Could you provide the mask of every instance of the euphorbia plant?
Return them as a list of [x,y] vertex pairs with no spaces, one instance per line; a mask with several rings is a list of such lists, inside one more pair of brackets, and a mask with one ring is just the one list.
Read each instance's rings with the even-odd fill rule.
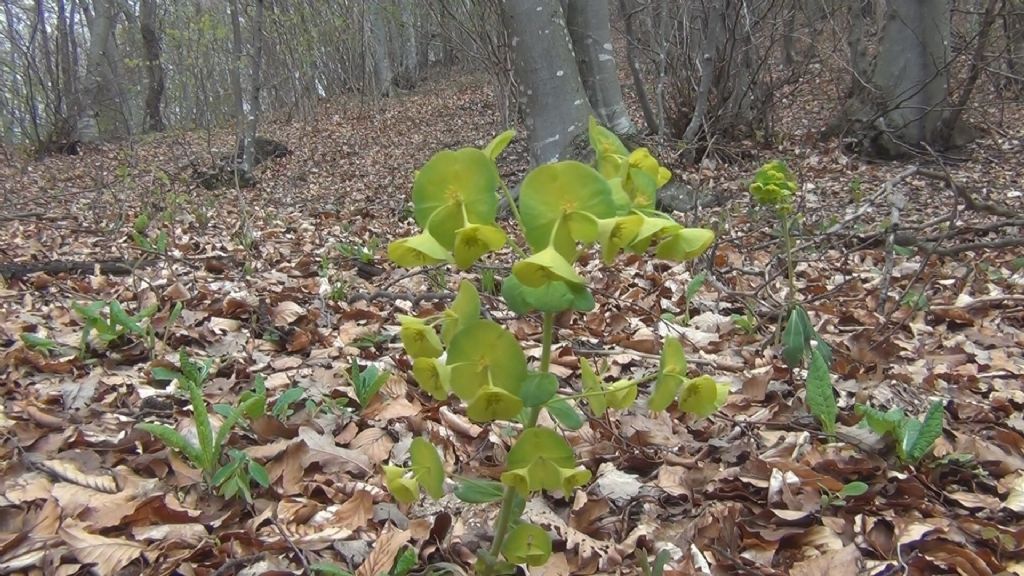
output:
[[[480,297],[471,282],[463,281],[450,308],[428,319],[402,315],[400,335],[405,350],[413,359],[413,376],[423,390],[442,402],[453,394],[466,405],[466,415],[474,422],[516,422],[520,425],[499,482],[459,477],[455,495],[469,503],[502,502],[491,547],[478,553],[478,574],[506,573],[515,564],[541,565],[548,560],[552,543],[545,529],[519,520],[524,500],[539,492],[560,492],[567,495],[590,480],[591,472],[577,463],[572,447],[558,431],[537,424],[543,410],[565,429],[578,429],[585,422],[574,401],[586,398],[593,414],[600,415],[608,409],[625,409],[635,402],[640,381],[655,381],[647,408],[661,411],[676,403],[681,411],[704,417],[722,405],[728,389],[707,376],[690,377],[680,341],[667,338],[659,371],[638,380],[621,380],[607,386],[586,360],[582,360],[582,393],[560,394],[558,379],[549,371],[556,313],[591,310],[597,305],[585,279],[574,267],[581,250],[596,244],[603,262],[610,266],[622,250],[643,254],[652,246],[657,257],[681,262],[703,254],[715,237],[709,229],[685,228],[655,208],[655,193],[672,175],[643,148],[630,153],[614,134],[590,120],[590,142],[596,154],[595,166],[568,160],[536,167],[522,181],[519,199],[512,207],[529,251],[516,247],[521,258],[512,265],[511,274],[503,280],[501,293],[507,307],[518,314],[540,313],[543,321],[540,365],[530,366],[516,337],[496,322],[482,319]],[[498,136],[486,148],[439,152],[417,173],[413,188],[414,216],[423,231],[392,243],[387,252],[395,263],[408,267],[448,262],[463,270],[503,247],[510,236],[495,223],[500,192],[508,194],[494,161],[515,134],[510,131]],[[410,467],[386,466],[384,475],[395,498],[406,503],[418,499],[420,485],[434,498],[441,496],[445,472],[441,458],[429,442],[418,438],[412,445]]]

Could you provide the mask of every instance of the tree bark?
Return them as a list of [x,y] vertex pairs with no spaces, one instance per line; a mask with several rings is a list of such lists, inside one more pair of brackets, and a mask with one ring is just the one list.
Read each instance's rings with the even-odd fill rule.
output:
[[243,95],[241,81],[242,57],[243,45],[242,47],[241,17],[237,0],[230,0],[229,8],[232,30],[232,64],[229,68],[229,80],[231,88],[235,122],[236,138],[236,144],[240,144],[244,150],[245,141]]
[[514,73],[519,85],[520,108],[523,114],[531,160],[536,165],[566,158],[586,133],[591,110],[575,62],[561,7],[557,0],[502,0],[502,20],[508,32],[513,59]]
[[161,107],[165,89],[164,70],[161,58],[161,43],[157,13],[156,0],[140,0],[139,9],[139,22],[145,62],[144,63],[147,81],[145,101],[145,123],[147,131],[162,132],[165,128]]
[[880,40],[872,82],[884,98],[885,109],[879,119],[883,123],[879,128],[893,141],[881,143],[892,155],[900,155],[902,145],[918,149],[924,144],[937,144],[937,127],[942,117],[948,94],[948,73],[951,0],[931,0],[925,3],[918,0],[889,0]]
[[374,89],[378,97],[390,97],[392,93],[393,81],[393,72],[388,47],[387,16],[384,9],[383,0],[370,0],[368,24],[374,82]]
[[84,141],[94,141],[100,137],[98,118],[103,108],[103,92],[101,86],[104,80],[112,80],[108,70],[104,70],[107,65],[107,46],[112,33],[113,21],[110,7],[107,0],[95,0],[92,4],[93,10],[91,20],[89,17],[88,6],[83,5],[89,25],[90,39],[89,51],[86,56],[86,71],[82,87],[83,104],[80,117],[77,123],[79,130],[78,138]]
[[635,0],[619,0],[620,9],[624,21],[627,61],[630,70],[635,93],[640,105],[648,132],[653,134],[659,132],[659,125],[651,105],[646,89],[642,72],[639,65],[637,53],[637,38],[634,28],[634,15],[640,9],[635,6]]
[[611,37],[609,0],[569,0],[566,18],[579,74],[594,114],[601,123],[617,134],[630,135],[637,133],[637,129],[630,118],[623,101]]
[[248,105],[245,132],[245,141],[242,165],[241,169],[244,174],[250,175],[253,169],[256,143],[256,137],[260,107],[260,95],[262,87],[261,72],[263,44],[263,28],[264,0],[255,0],[255,8],[252,23],[252,57]]

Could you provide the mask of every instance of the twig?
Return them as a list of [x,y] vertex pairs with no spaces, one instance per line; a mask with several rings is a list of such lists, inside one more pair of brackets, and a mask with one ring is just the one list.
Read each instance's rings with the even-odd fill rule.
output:
[[906,199],[900,191],[887,182],[885,186],[889,189],[889,196],[891,207],[889,228],[886,235],[885,262],[881,283],[879,300],[876,309],[876,313],[883,314],[887,300],[895,257],[895,239],[900,220],[900,211],[905,207]]
[[220,568],[213,572],[212,576],[226,576],[235,573],[237,569],[241,568],[247,565],[262,561],[266,556],[266,552],[262,552],[254,554],[231,559],[224,562]]
[[416,294],[408,292],[394,292],[383,290],[379,290],[369,293],[361,292],[353,293],[348,297],[347,302],[352,303],[360,301],[370,301],[379,299],[392,300],[408,300],[415,304],[425,300],[434,300],[445,301],[454,298],[454,294],[450,292],[425,292]]
[[[605,356],[628,355],[646,359],[659,360],[661,356],[642,352],[624,348],[617,348],[592,350],[583,348],[572,347],[573,353],[578,356]],[[693,358],[687,357],[687,363],[694,365],[707,366],[726,371],[739,372],[746,368],[742,365],[733,363],[711,360],[700,358]]]

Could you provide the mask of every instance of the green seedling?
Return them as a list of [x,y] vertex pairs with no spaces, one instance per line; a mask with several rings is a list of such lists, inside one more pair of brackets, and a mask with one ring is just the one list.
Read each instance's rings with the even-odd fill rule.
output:
[[757,317],[749,313],[743,314],[745,315],[733,314],[729,317],[736,327],[743,333],[747,335],[753,335],[757,330]]
[[816,346],[811,352],[811,361],[806,380],[806,401],[811,414],[817,418],[823,430],[830,439],[834,438],[838,408],[828,366],[820,350]]
[[360,406],[364,409],[370,404],[384,384],[387,382],[391,375],[386,371],[380,371],[376,366],[370,365],[365,369],[361,369],[357,361],[353,358],[349,375]]
[[943,433],[944,404],[940,401],[934,401],[922,421],[904,414],[903,409],[893,408],[885,412],[858,403],[855,407],[855,413],[863,418],[862,423],[878,434],[892,438],[895,442],[897,456],[902,463],[916,463],[931,451],[932,445]]
[[168,447],[181,453],[196,469],[200,470],[209,484],[219,488],[225,497],[242,494],[247,500],[251,500],[248,478],[256,481],[266,487],[267,473],[259,463],[250,460],[246,457],[230,454],[228,462],[222,465],[225,443],[233,430],[244,418],[261,415],[266,403],[266,394],[253,393],[235,407],[225,406],[215,409],[225,417],[215,434],[202,389],[210,373],[212,361],[198,362],[192,361],[183,350],[179,356],[180,372],[158,367],[153,369],[153,378],[177,380],[188,393],[193,412],[196,436],[194,442],[172,427],[157,423],[141,423],[135,427],[161,440]]
[[59,349],[63,346],[56,341],[28,332],[24,332],[19,335],[21,340],[28,348],[40,353],[44,356],[48,356],[52,352]]
[[651,562],[645,549],[639,547],[636,553],[642,576],[664,576],[665,568],[670,558],[668,550],[661,549],[655,556],[653,563]]
[[87,304],[73,304],[73,309],[83,318],[84,326],[81,338],[79,354],[84,358],[92,337],[104,349],[126,337],[131,336],[144,339],[152,350],[156,338],[151,325],[148,321],[158,309],[156,305],[150,306],[133,315],[128,314],[117,300],[110,301],[98,301]]
[[[674,408],[698,418],[708,416],[724,403],[729,388],[706,376],[691,377],[679,339],[665,339],[658,370],[636,380],[624,379],[611,384],[587,365],[582,371],[582,394],[564,393],[550,368],[556,314],[593,311],[597,306],[586,279],[575,270],[581,250],[591,249],[608,266],[624,251],[675,261],[688,261],[704,253],[715,239],[712,230],[684,227],[655,208],[656,192],[672,175],[644,148],[630,152],[614,134],[591,120],[589,138],[597,160],[591,165],[565,160],[532,169],[521,184],[517,202],[499,175],[495,160],[515,133],[504,132],[483,148],[440,151],[417,172],[413,186],[413,213],[421,232],[388,245],[388,257],[403,268],[449,264],[465,271],[490,254],[502,250],[512,237],[495,222],[501,193],[508,201],[527,246],[511,245],[519,258],[501,284],[501,297],[506,307],[517,315],[540,314],[542,324],[540,363],[530,365],[517,338],[500,324],[483,318],[478,289],[464,279],[449,309],[428,318],[401,316],[399,338],[412,360],[412,374],[419,387],[438,401],[458,400],[473,423],[517,422],[518,428],[500,428],[515,436],[498,481],[455,476],[455,495],[470,503],[501,502],[490,546],[477,552],[476,575],[511,574],[517,565],[542,566],[552,554],[552,540],[546,529],[520,519],[527,500],[540,493],[559,492],[567,497],[591,480],[591,472],[579,464],[571,444],[557,429],[538,425],[540,415],[546,412],[562,429],[579,430],[587,421],[576,402],[585,400],[595,417],[610,409],[625,409],[636,401],[640,383],[655,382],[646,406],[654,412]],[[422,437],[411,444],[409,466],[389,465],[383,467],[387,485],[396,501],[416,502],[422,489],[434,499],[444,496],[445,465],[435,447]]]
[[689,325],[690,319],[690,303],[695,295],[698,293],[705,282],[707,277],[707,272],[703,272],[693,277],[687,284],[685,292],[685,307],[684,314],[685,324]]
[[841,507],[847,505],[847,499],[860,496],[866,493],[869,489],[869,485],[860,481],[854,481],[845,484],[839,491],[834,493],[819,485],[822,491],[821,500],[821,508],[827,508],[837,506]]
[[787,321],[785,330],[782,335],[782,341],[783,345],[782,356],[787,365],[792,368],[799,367],[805,358],[809,358],[812,350],[818,350],[827,365],[831,365],[832,356],[830,347],[824,341],[816,331],[807,313],[802,306],[794,305]]
[[496,296],[500,293],[497,287],[496,275],[495,270],[491,268],[483,268],[480,272],[480,276],[481,290],[482,292],[491,296]]

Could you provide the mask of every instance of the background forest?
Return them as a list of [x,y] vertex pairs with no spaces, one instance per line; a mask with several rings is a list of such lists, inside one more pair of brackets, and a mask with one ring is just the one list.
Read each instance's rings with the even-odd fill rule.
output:
[[[1024,191],[1024,0],[3,0],[0,65],[0,573],[61,574],[714,574],[1024,574]],[[482,393],[448,374],[470,355],[478,365],[510,363],[528,387],[484,385]]]

